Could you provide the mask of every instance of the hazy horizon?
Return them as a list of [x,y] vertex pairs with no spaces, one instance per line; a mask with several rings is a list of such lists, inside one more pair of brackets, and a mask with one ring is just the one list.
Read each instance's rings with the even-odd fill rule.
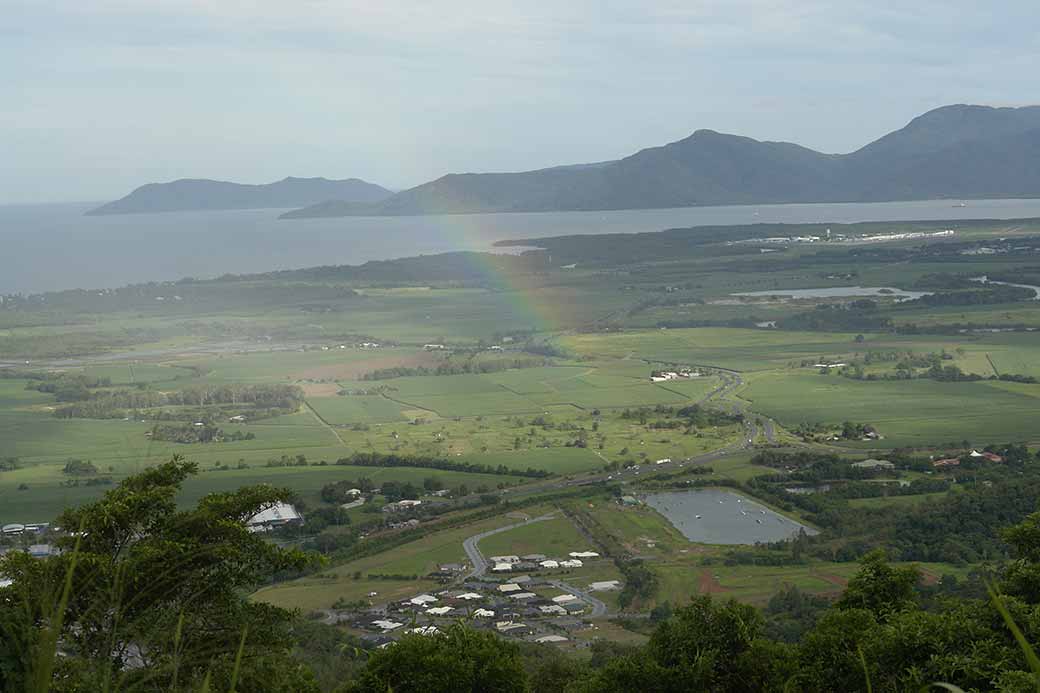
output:
[[125,0],[58,1],[0,0],[9,22],[0,31],[0,71],[9,101],[0,118],[0,148],[7,164],[0,175],[0,204],[111,200],[147,182],[197,177],[263,184],[289,176],[363,179],[398,190],[453,172],[525,170],[611,159],[683,138],[700,128],[797,143],[823,152],[850,152],[930,109],[954,103],[1019,106],[1038,100],[1024,89],[1040,56],[1031,3],[1008,3],[998,12],[966,2],[918,4],[913,14],[870,3],[779,2],[614,4],[491,4],[460,0],[422,8],[395,1],[383,4],[312,2],[304,6],[266,1],[251,4],[156,0],[145,8]]

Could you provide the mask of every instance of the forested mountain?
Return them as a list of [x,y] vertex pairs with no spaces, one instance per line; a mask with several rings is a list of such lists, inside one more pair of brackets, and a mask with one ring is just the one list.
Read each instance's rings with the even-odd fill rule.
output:
[[300,207],[330,200],[373,203],[388,198],[392,193],[383,187],[359,179],[331,180],[323,178],[288,178],[268,184],[254,185],[203,179],[182,179],[167,183],[151,183],[140,187],[124,197],[87,212],[88,215],[129,214],[173,211]]
[[761,141],[702,129],[680,141],[642,151],[616,161],[515,173],[451,174],[399,193],[376,203],[327,202],[287,213],[286,218],[326,216],[627,209],[675,207],[700,205],[902,200],[935,198],[1032,197],[1040,194],[1040,107],[1007,108],[957,105],[936,109],[914,119],[906,126],[846,155],[825,154],[790,143]]

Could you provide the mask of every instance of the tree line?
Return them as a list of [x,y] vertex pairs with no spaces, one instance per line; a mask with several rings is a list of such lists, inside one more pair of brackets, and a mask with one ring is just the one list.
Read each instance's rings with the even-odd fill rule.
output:
[[457,461],[448,459],[416,455],[399,455],[395,453],[357,452],[350,456],[338,459],[335,464],[346,466],[379,467],[410,467],[482,474],[524,477],[529,478],[545,478],[553,476],[552,472],[531,467],[520,469],[500,465],[494,466],[480,463]]
[[[54,415],[59,418],[121,418],[129,413],[168,407],[196,407],[202,409],[230,406],[251,409],[252,418],[291,412],[297,410],[304,398],[302,389],[294,385],[272,384],[226,384],[217,386],[195,386],[173,391],[160,391],[145,389],[128,389],[87,391],[85,396],[69,404],[55,408]],[[188,412],[182,415],[171,412],[153,412],[153,418],[190,418],[197,412]]]
[[481,374],[499,372],[512,369],[522,369],[549,366],[553,363],[546,359],[522,358],[513,359],[498,359],[482,360],[478,359],[456,360],[451,360],[432,367],[423,366],[411,367],[402,366],[379,369],[363,374],[361,380],[367,381],[384,380],[403,377],[418,376],[442,376],[468,374]]

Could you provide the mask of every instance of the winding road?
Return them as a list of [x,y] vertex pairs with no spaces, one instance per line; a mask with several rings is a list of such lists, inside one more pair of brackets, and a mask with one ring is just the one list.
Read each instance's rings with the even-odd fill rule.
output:
[[[471,571],[461,580],[464,582],[470,579],[482,577],[488,570],[488,562],[479,549],[478,545],[480,541],[490,536],[540,521],[556,518],[556,512],[551,512],[544,515],[470,536],[464,540],[463,547],[473,567]],[[579,589],[559,580],[549,580],[549,584],[580,599],[590,605],[591,609],[590,617],[595,618],[605,616],[608,611],[607,605],[584,590]]]
[[471,571],[464,577],[463,581],[483,576],[487,571],[488,563],[478,548],[478,543],[485,538],[500,533],[536,522],[555,518],[554,512],[517,523],[501,527],[474,535],[464,540],[463,547],[473,567]]
[[589,618],[599,618],[607,615],[608,609],[607,605],[587,592],[574,587],[565,582],[558,580],[548,580],[549,584],[563,591],[571,594],[591,605],[592,611]]

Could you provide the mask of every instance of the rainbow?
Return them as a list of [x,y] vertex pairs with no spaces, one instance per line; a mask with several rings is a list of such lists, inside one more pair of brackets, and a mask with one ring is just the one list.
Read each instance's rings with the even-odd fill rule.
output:
[[502,215],[460,214],[454,215],[438,214],[427,217],[426,221],[435,221],[443,238],[453,247],[465,249],[462,256],[469,269],[490,286],[498,287],[504,299],[504,307],[511,314],[503,316],[503,329],[531,329],[539,333],[559,331],[567,323],[558,301],[554,300],[554,290],[539,281],[536,274],[509,272],[506,267],[508,260],[501,259],[511,253],[495,253],[490,251],[490,241],[508,236],[508,229],[487,227],[503,222]]

